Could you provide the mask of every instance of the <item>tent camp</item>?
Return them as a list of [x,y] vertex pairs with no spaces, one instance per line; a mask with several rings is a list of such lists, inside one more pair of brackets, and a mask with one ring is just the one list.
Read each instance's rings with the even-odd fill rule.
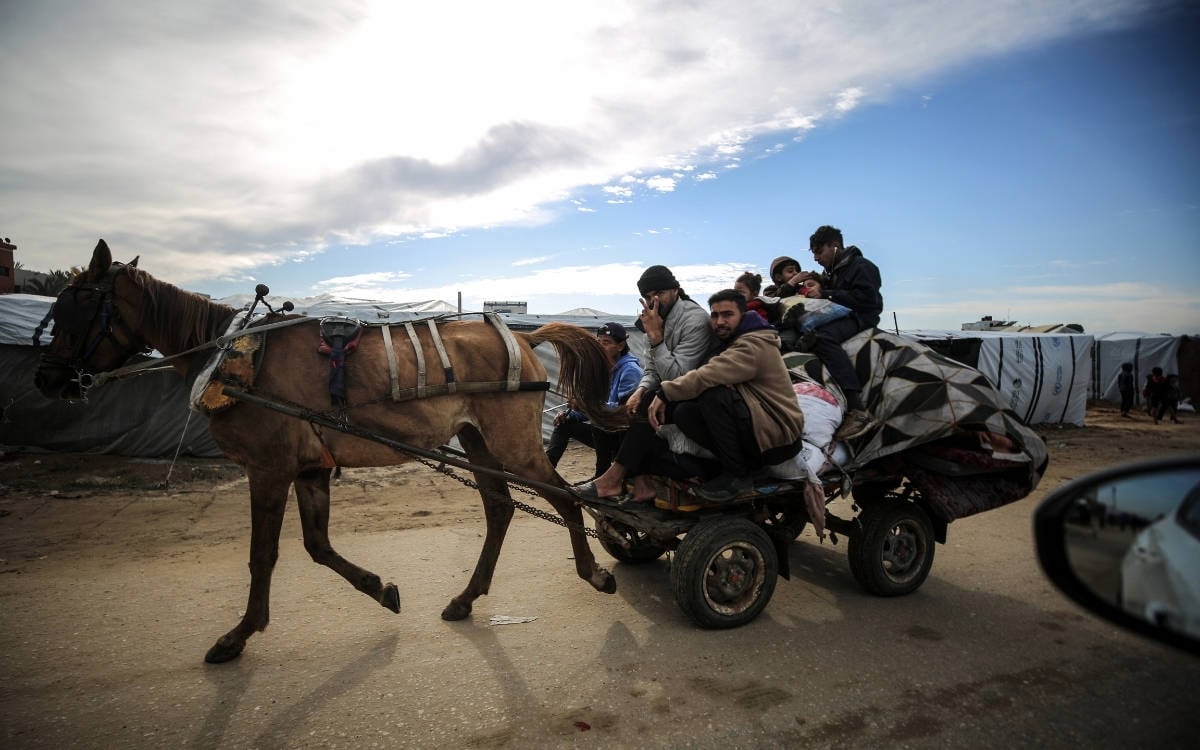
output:
[[1096,336],[1089,397],[1119,403],[1120,399],[1116,381],[1122,363],[1128,362],[1134,365],[1134,379],[1137,386],[1136,404],[1142,403],[1141,388],[1154,367],[1161,367],[1165,375],[1175,373],[1180,376],[1183,393],[1194,398],[1200,395],[1200,341],[1197,337],[1131,332],[1116,332]]
[[[184,380],[172,370],[147,374],[130,380],[114,382],[97,391],[88,404],[72,404],[46,399],[32,385],[39,355],[31,336],[54,302],[50,298],[23,294],[0,295],[0,445],[141,456],[220,455],[208,432],[206,417],[190,410]],[[978,369],[996,385],[1010,407],[1026,424],[1083,424],[1088,397],[1116,401],[1115,380],[1121,361],[1134,361],[1140,381],[1153,365],[1181,374],[1185,394],[1200,394],[1200,338],[1144,334],[1064,335],[1059,333],[910,330],[900,334]],[[366,322],[401,322],[454,311],[442,301],[403,304],[335,298],[327,295],[295,301],[297,310],[314,317],[333,315],[350,316]],[[506,314],[500,317],[515,330],[532,330],[550,321],[563,322],[594,330],[609,320],[623,324],[630,333],[630,349],[644,361],[645,337],[634,328],[635,316],[612,315],[589,309],[576,309],[560,315]],[[547,369],[552,387],[558,377],[558,360],[552,346],[539,346],[535,351]],[[551,390],[543,420],[543,438],[548,438],[563,398]],[[250,296],[223,298],[225,304],[244,307]],[[278,309],[284,298],[268,297],[270,304]]]
[[945,355],[978,369],[995,385],[1017,416],[1026,424],[1083,424],[1085,419],[1093,342],[1093,336],[1038,333],[1002,333],[978,331],[901,330],[901,336],[918,341]]

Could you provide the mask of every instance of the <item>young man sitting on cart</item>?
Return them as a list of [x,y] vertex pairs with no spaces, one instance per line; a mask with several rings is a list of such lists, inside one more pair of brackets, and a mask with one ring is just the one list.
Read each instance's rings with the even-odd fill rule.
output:
[[720,464],[720,474],[696,488],[696,495],[711,502],[726,502],[753,488],[753,475],[765,466],[777,464],[795,456],[801,448],[803,417],[780,353],[778,333],[757,315],[747,315],[746,300],[739,292],[727,288],[709,298],[711,326],[721,346],[702,366],[660,384],[648,409],[649,423],[633,423],[611,468],[593,482],[578,488],[584,497],[616,497],[622,494],[626,477],[634,476],[634,501],[653,501],[656,490],[647,475],[656,473],[679,479],[693,478],[694,461],[669,453],[656,430],[670,421],[687,436],[714,454]]

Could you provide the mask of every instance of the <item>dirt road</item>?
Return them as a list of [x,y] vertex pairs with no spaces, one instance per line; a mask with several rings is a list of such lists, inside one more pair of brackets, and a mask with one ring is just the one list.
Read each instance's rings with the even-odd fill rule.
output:
[[[1038,499],[1064,481],[1112,463],[1158,455],[1200,452],[1200,420],[1189,414],[1181,426],[1120,419],[1110,407],[1090,410],[1087,428],[1044,429],[1052,465],[1037,494],[1015,504],[953,523],[927,583],[912,596],[886,600],[863,594],[847,571],[844,549],[804,533],[789,553],[794,579],[780,582],[768,609],[751,625],[732,631],[699,631],[677,610],[667,584],[669,561],[635,567],[617,564],[592,545],[619,578],[616,596],[600,595],[574,576],[566,533],[528,515],[515,519],[490,594],[478,601],[471,620],[446,624],[437,613],[464,586],[481,544],[482,515],[473,492],[420,466],[348,472],[335,489],[331,533],[340,552],[399,584],[404,610],[394,616],[306,558],[294,512],[287,519],[272,594],[272,624],[230,665],[204,665],[203,652],[240,617],[247,590],[247,488],[238,468],[220,462],[188,461],[177,465],[163,490],[168,464],[101,457],[5,455],[0,493],[0,743],[4,747],[642,747],[859,746],[922,747],[1165,747],[1190,745],[1200,728],[1194,695],[1200,661],[1117,630],[1084,614],[1046,584],[1033,558],[1029,518]],[[591,465],[591,453],[571,450],[561,468],[568,479],[582,478]],[[492,617],[536,620],[492,626]]]

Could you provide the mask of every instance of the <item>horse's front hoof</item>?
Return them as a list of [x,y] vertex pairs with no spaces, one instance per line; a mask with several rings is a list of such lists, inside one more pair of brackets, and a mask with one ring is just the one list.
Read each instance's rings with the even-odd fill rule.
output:
[[394,613],[398,614],[401,610],[400,598],[397,586],[393,583],[389,582],[383,589],[378,600],[381,605]]
[[244,642],[234,642],[226,643],[224,638],[217,641],[208,651],[205,656],[205,662],[214,664],[227,662],[238,657],[242,652],[244,648]]
[[617,591],[617,585],[616,578],[608,570],[600,569],[593,577],[592,584],[600,593],[613,594]]
[[448,606],[441,612],[441,619],[448,621],[456,621],[464,619],[470,615],[472,607],[469,603],[464,603],[452,600]]

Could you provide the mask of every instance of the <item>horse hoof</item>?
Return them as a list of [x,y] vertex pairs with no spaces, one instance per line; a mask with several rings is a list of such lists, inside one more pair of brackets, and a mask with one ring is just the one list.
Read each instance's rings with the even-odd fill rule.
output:
[[401,610],[400,598],[397,586],[393,583],[389,582],[382,591],[378,600],[381,605],[394,613],[398,614]]
[[441,613],[441,619],[448,621],[457,621],[467,618],[471,612],[471,605],[462,603],[456,601],[452,601]]
[[593,584],[600,593],[613,594],[617,591],[617,585],[616,578],[609,571],[601,571],[603,577],[602,581],[599,585]]
[[205,662],[214,664],[227,662],[238,657],[242,652],[244,648],[244,642],[237,642],[229,644],[224,643],[219,639],[208,651],[205,656]]

